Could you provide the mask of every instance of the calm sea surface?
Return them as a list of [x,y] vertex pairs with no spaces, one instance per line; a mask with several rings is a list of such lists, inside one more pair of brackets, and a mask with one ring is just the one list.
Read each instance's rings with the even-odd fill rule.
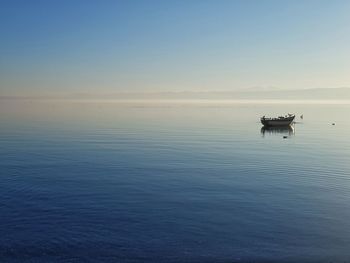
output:
[[[171,103],[109,103],[0,101],[0,262],[350,262],[350,105],[315,104]],[[261,130],[260,115],[281,115],[289,112],[299,115],[293,130]]]

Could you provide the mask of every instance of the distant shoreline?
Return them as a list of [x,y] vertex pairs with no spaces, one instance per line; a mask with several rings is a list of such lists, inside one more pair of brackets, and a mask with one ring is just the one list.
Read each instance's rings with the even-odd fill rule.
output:
[[84,98],[80,99],[54,98],[41,98],[19,97],[12,98],[0,97],[0,101],[17,102],[46,102],[69,103],[97,103],[120,104],[143,104],[147,105],[156,104],[219,104],[223,105],[238,104],[318,104],[343,104],[345,105],[350,104],[350,99],[335,100],[333,99],[326,100],[322,99],[302,99],[304,100],[296,99],[230,99],[94,99]]
[[9,94],[0,96],[0,100],[51,100],[80,101],[129,102],[142,101],[147,102],[162,101],[169,102],[187,101],[196,102],[210,102],[214,101],[227,102],[254,102],[254,103],[264,101],[284,101],[289,102],[302,101],[343,102],[350,101],[350,88],[344,88],[334,88],[291,90],[252,90],[216,91],[178,91],[170,92],[166,91],[160,92],[126,92],[104,93],[81,93],[59,94],[23,94],[19,95]]

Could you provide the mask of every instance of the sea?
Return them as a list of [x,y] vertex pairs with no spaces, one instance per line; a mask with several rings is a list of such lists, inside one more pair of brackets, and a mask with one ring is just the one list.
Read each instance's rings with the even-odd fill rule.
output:
[[[25,100],[1,99],[0,104],[0,262],[127,262],[216,262],[221,263],[248,262],[350,262],[350,103],[329,101],[83,101]],[[295,124],[290,128],[264,129],[258,119],[262,116],[280,116],[288,113],[296,114]]]

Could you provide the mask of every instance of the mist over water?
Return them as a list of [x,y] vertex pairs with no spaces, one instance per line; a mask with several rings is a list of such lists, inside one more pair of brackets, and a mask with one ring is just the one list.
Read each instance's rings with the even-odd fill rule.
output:
[[[1,214],[0,261],[5,262],[260,262],[345,262],[349,260],[350,228],[350,135],[349,104],[319,103],[245,103],[212,101],[194,102],[110,102],[4,101],[0,105],[0,208]],[[292,129],[262,129],[258,117],[282,115],[295,112],[297,122]]]

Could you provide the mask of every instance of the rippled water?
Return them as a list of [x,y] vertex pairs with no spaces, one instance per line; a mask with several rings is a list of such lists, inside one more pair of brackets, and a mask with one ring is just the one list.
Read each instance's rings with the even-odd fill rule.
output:
[[[350,105],[317,104],[309,105],[302,104],[186,103],[125,104],[111,103],[16,102],[2,101],[0,107],[0,262],[266,262],[350,262],[350,117]],[[304,114],[304,120],[298,118],[293,130],[262,130],[258,118],[262,115],[278,115],[288,113]]]

